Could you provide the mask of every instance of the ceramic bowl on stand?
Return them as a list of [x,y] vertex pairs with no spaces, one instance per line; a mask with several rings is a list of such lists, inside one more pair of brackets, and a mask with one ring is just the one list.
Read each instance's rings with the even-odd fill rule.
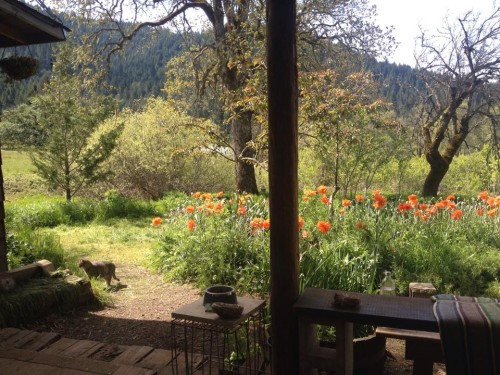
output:
[[216,302],[220,302],[232,304],[237,304],[237,298],[235,288],[231,286],[223,285],[214,285],[216,286],[211,286],[206,289],[204,293],[203,301],[203,305],[206,311],[212,311],[212,304]]

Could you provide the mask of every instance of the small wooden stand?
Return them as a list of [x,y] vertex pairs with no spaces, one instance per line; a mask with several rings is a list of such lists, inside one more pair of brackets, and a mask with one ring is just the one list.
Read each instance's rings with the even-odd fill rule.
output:
[[[173,374],[192,374],[196,371],[208,374],[266,374],[265,370],[268,360],[265,356],[267,352],[263,320],[263,311],[266,303],[262,300],[238,297],[238,304],[243,306],[243,313],[236,319],[224,319],[212,312],[206,312],[203,303],[203,298],[182,307],[172,313],[171,329],[172,351],[172,364]],[[184,354],[178,356],[178,348],[181,348]]]

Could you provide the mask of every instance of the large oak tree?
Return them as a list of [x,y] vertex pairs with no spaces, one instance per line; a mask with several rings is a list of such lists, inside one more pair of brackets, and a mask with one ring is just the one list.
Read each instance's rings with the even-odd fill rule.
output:
[[478,125],[488,123],[498,123],[498,109],[499,105],[498,82],[500,75],[500,7],[490,15],[484,16],[470,12],[452,22],[447,20],[436,36],[423,33],[420,39],[420,53],[417,60],[421,75],[426,84],[426,90],[423,94],[424,112],[422,118],[422,130],[425,157],[431,168],[424,182],[422,194],[426,196],[436,196],[441,182],[449,169],[450,165],[471,132]]
[[[215,57],[209,69],[198,76],[203,80],[217,80],[225,88],[225,118],[229,125],[236,168],[236,190],[252,193],[258,193],[253,163],[256,154],[252,144],[254,136],[252,129],[254,112],[251,106],[246,105],[244,96],[245,91],[255,72],[265,68],[265,0],[89,0],[82,1],[74,0],[72,7],[94,23],[101,22],[100,31],[110,34],[109,42],[101,43],[97,32],[94,43],[106,56],[122,49],[142,28],[179,27],[192,37],[194,30],[203,30],[203,41],[194,52],[200,59],[206,52]],[[382,30],[373,23],[377,8],[369,5],[367,0],[305,0],[298,3],[297,21],[298,39],[308,46],[298,51],[307,51],[308,57],[328,44],[360,52],[375,54],[386,46],[390,30]],[[205,81],[197,87],[206,87]],[[326,56],[318,54],[320,60]]]

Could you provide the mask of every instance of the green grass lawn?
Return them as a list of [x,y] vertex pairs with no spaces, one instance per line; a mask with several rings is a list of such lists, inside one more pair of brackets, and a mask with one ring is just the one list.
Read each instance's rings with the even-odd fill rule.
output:
[[6,150],[2,150],[2,169],[4,181],[4,189],[7,201],[14,201],[26,195],[43,194],[47,196],[47,190],[45,185],[41,179],[36,175],[34,167],[28,154],[24,152]]
[[2,168],[4,177],[10,177],[13,175],[34,175],[34,167],[27,153],[15,151],[6,150],[2,150]]
[[109,260],[118,263],[139,264],[147,267],[152,244],[157,241],[155,232],[158,229],[150,227],[150,220],[135,220],[122,219],[120,220],[113,220],[105,224],[90,223],[83,226],[68,226],[64,225],[49,229],[43,230],[56,234],[59,238],[64,250],[66,266],[77,272],[77,265],[80,258],[87,257],[92,260]]

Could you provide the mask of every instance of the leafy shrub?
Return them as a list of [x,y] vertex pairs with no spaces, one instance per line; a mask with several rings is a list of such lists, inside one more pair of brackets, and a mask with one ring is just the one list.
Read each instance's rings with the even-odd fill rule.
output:
[[55,235],[38,231],[25,230],[20,232],[11,232],[7,233],[7,257],[10,270],[23,265],[32,263],[42,259],[47,259],[51,261],[56,268],[60,267],[64,265],[64,252],[60,244],[58,239]]
[[215,157],[208,146],[210,142],[204,130],[209,124],[179,113],[167,101],[160,99],[150,99],[142,112],[123,112],[122,117],[125,127],[116,149],[109,163],[109,169],[113,171],[112,184],[121,192],[126,195],[156,200],[161,199],[166,192],[182,190],[186,192],[210,188],[224,190],[233,185],[232,166],[230,162],[221,157]]
[[154,214],[154,206],[149,202],[139,200],[125,197],[115,190],[111,190],[106,193],[105,200],[100,202],[97,206],[96,219],[99,220],[105,220],[115,218],[123,218],[127,217],[132,218],[146,217]]

